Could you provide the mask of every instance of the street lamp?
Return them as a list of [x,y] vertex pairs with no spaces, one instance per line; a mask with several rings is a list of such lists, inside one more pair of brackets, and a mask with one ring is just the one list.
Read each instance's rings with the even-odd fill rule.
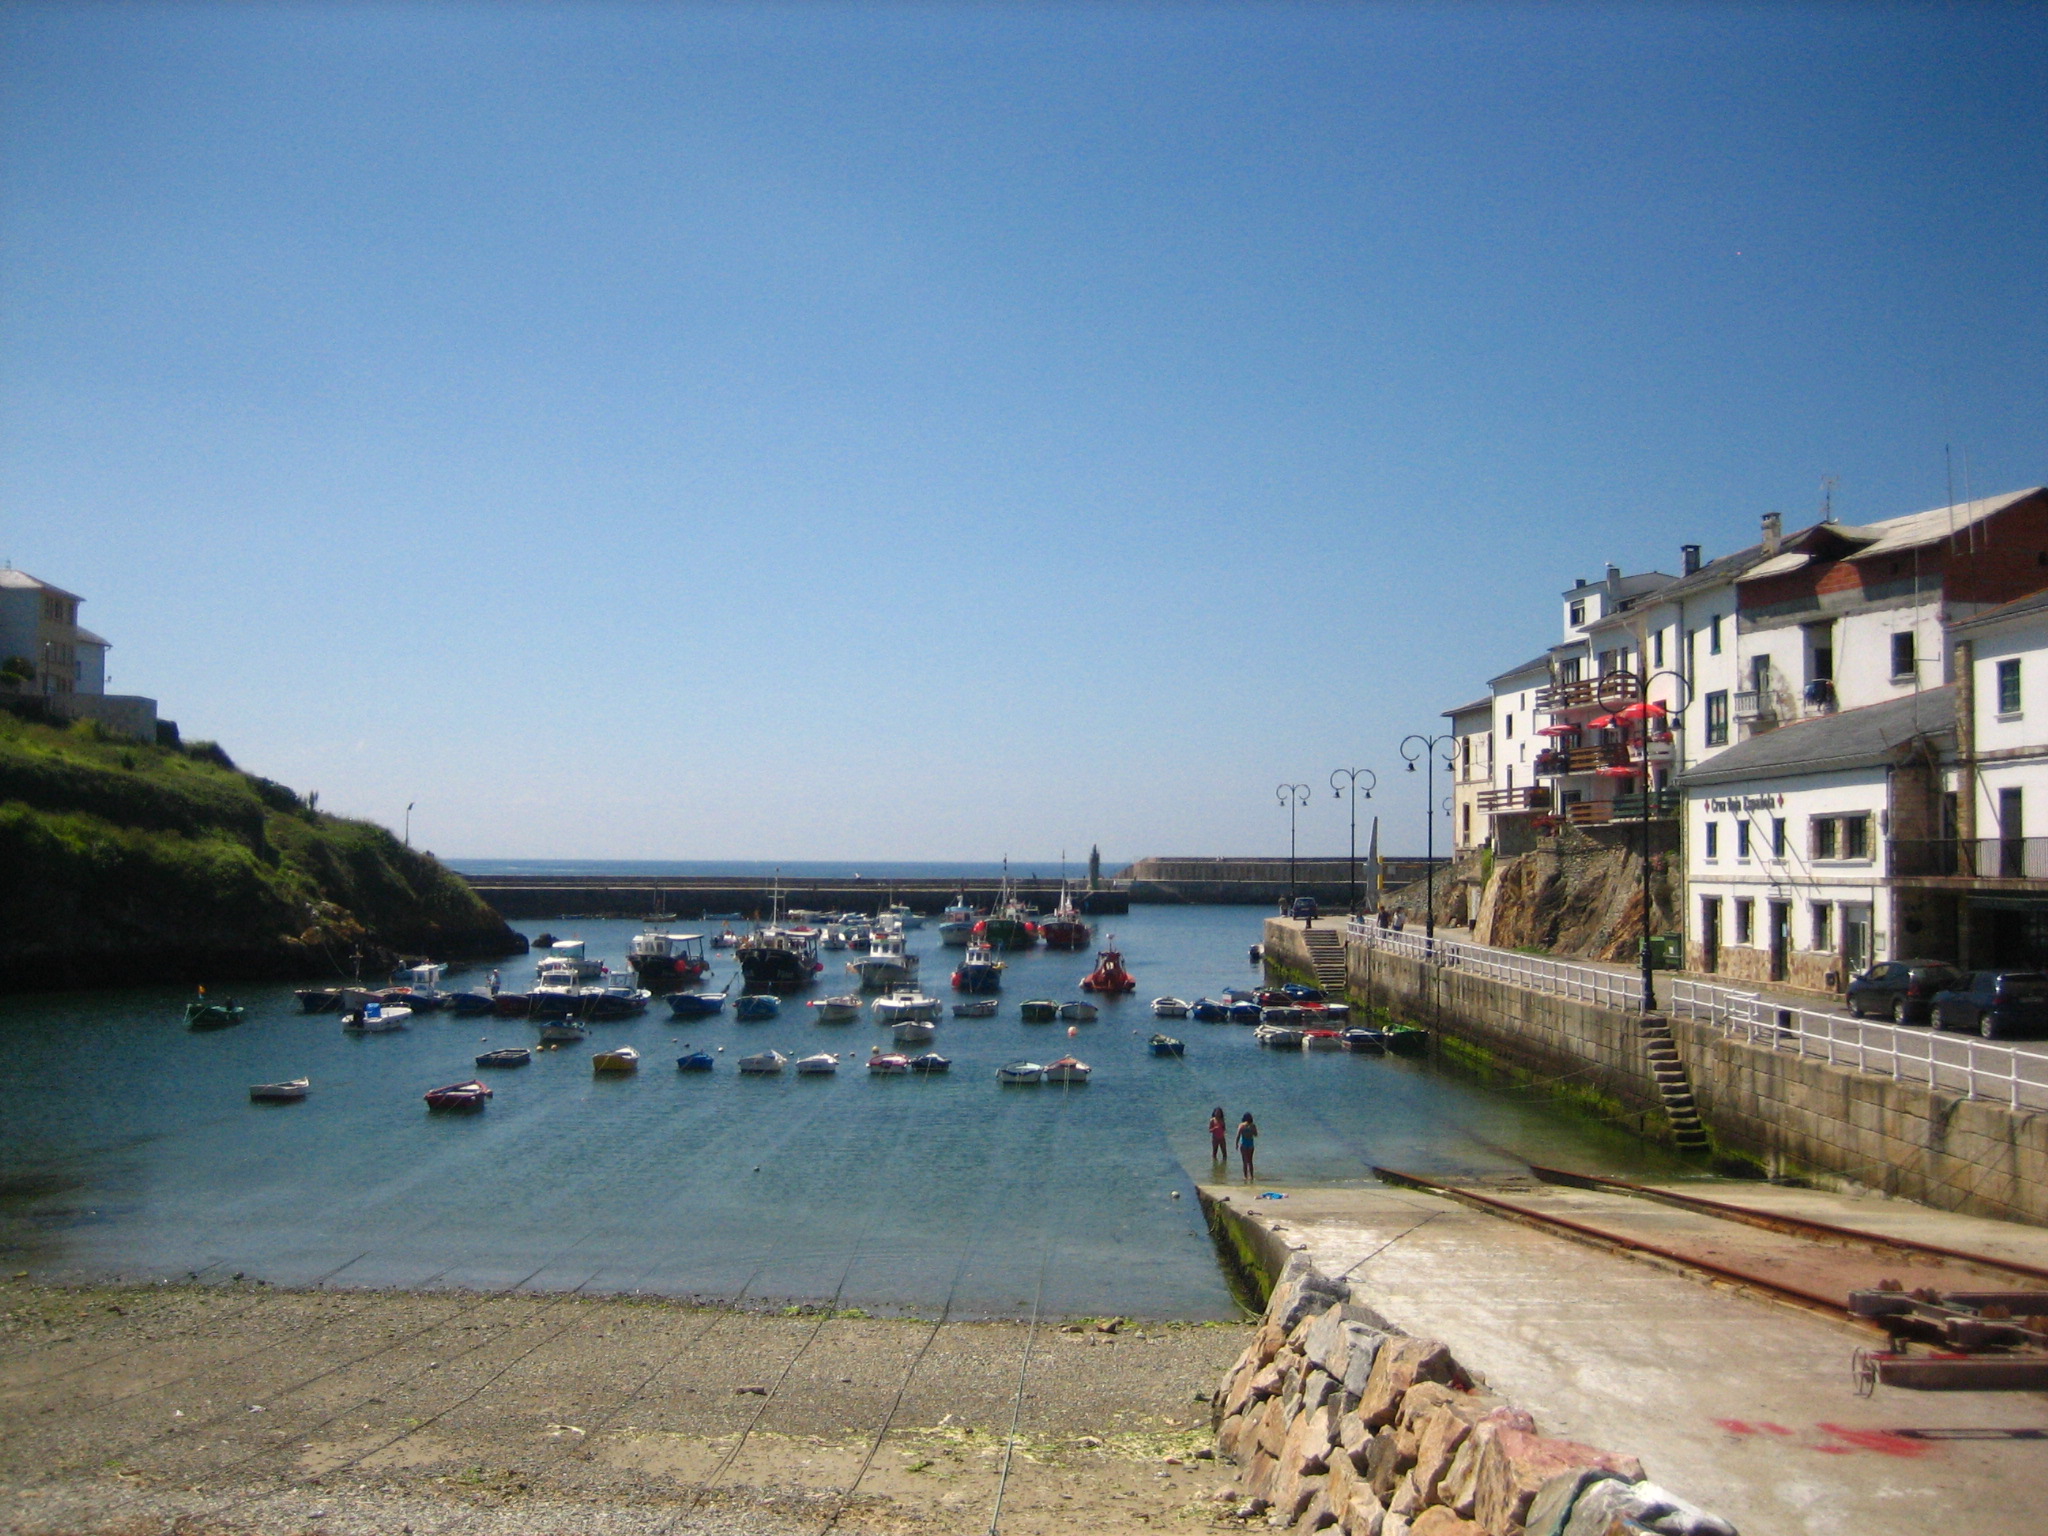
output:
[[1298,807],[1308,804],[1311,793],[1310,785],[1297,783],[1284,783],[1276,787],[1276,797],[1279,804],[1289,810],[1290,822],[1289,898],[1290,906],[1296,895],[1296,820]]
[[1350,909],[1355,916],[1358,908],[1356,837],[1356,803],[1358,796],[1358,780],[1362,775],[1367,781],[1363,796],[1370,800],[1372,791],[1376,786],[1376,774],[1366,768],[1341,768],[1333,771],[1330,781],[1334,797],[1343,799],[1346,791],[1339,787],[1339,779],[1348,780],[1350,795]]
[[405,809],[404,828],[404,841],[406,846],[410,846],[410,817],[416,803],[410,801]]
[[1426,789],[1426,892],[1425,938],[1433,953],[1434,917],[1434,852],[1433,829],[1437,802],[1433,784],[1434,766],[1441,760],[1448,769],[1455,763],[1458,743],[1454,734],[1446,733],[1438,735],[1411,734],[1402,741],[1400,750],[1407,763],[1407,772],[1414,772],[1418,761],[1425,763]]
[[[1602,678],[1598,696],[1602,707],[1609,711],[1626,744],[1629,724],[1639,726],[1642,783],[1640,817],[1641,841],[1641,1012],[1648,1014],[1656,1011],[1651,943],[1652,912],[1650,863],[1652,813],[1657,796],[1651,752],[1653,725],[1660,722],[1680,728],[1692,694],[1690,682],[1681,674],[1667,668],[1651,672],[1614,672]],[[1674,686],[1675,707],[1650,700],[1651,685],[1668,678]]]

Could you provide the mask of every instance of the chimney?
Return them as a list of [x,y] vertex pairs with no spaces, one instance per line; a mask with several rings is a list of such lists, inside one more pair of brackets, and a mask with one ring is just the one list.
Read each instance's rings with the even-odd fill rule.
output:
[[1782,538],[1782,515],[1778,512],[1774,511],[1762,515],[1762,550],[1767,555],[1773,555],[1778,552]]
[[1622,576],[1621,567],[1610,562],[1606,568],[1605,585],[1610,594],[1618,596]]
[[1688,576],[1698,573],[1702,564],[1702,546],[1695,544],[1686,544],[1681,546],[1681,556],[1682,574]]

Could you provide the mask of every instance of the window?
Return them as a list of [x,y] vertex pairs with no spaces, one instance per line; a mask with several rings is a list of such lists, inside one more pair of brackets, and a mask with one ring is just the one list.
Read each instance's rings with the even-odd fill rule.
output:
[[1817,817],[1810,818],[1810,855],[1816,859],[1868,859],[1871,855],[1870,832],[1870,817],[1867,812],[1848,815]]
[[1683,666],[1688,679],[1692,676],[1695,670],[1697,631],[1689,630],[1684,633],[1683,646]]
[[1998,661],[1997,666],[1997,712],[2000,717],[2018,716],[2021,712],[2021,664],[2018,658]]
[[1660,629],[1653,634],[1652,641],[1652,666],[1661,668],[1665,663],[1665,646],[1664,631]]
[[1783,818],[1774,818],[1772,822],[1771,855],[1774,860],[1783,860],[1787,854],[1787,821]]
[[1867,814],[1841,817],[1842,837],[1842,857],[1846,859],[1866,859],[1870,857],[1870,841],[1869,837],[1870,819]]
[[1728,742],[1729,710],[1729,696],[1725,690],[1708,693],[1705,699],[1706,721],[1706,744],[1710,747],[1725,746]]
[[1471,841],[1471,821],[1472,809],[1471,804],[1461,807],[1462,841],[1468,845]]
[[1751,857],[1751,824],[1745,820],[1741,820],[1736,823],[1736,854],[1738,859],[1746,861]]
[[1734,902],[1734,916],[1735,942],[1740,945],[1750,945],[1753,940],[1753,900],[1749,898],[1737,898]]
[[1584,601],[1575,601],[1570,604],[1569,611],[1569,625],[1576,627],[1584,624],[1586,615],[1586,605]]
[[1504,718],[1504,734],[1506,739],[1513,739],[1513,732],[1514,718],[1511,711]]
[[1718,855],[1718,823],[1710,820],[1703,823],[1704,829],[1704,857],[1709,860],[1717,859]]
[[1723,649],[1722,640],[1722,616],[1716,615],[1711,618],[1709,625],[1709,652],[1713,655],[1720,655]]
[[1914,678],[1917,672],[1916,637],[1912,631],[1896,632],[1890,638],[1891,662],[1891,675],[1894,680],[1908,680]]
[[1772,661],[1768,654],[1752,656],[1750,667],[1751,688],[1759,697],[1759,703],[1770,693],[1772,686]]
[[1825,952],[1833,949],[1833,909],[1831,905],[1823,902],[1811,903],[1812,949],[1817,952]]
[[1561,684],[1577,683],[1581,677],[1582,662],[1580,657],[1571,657],[1560,662],[1558,678]]
[[1833,623],[1807,626],[1807,682],[1833,682],[1834,676]]
[[1837,823],[1833,817],[1812,817],[1810,821],[1810,855],[1817,859],[1832,859],[1837,857]]
[[1472,738],[1468,736],[1461,739],[1460,746],[1461,767],[1469,775],[1472,764]]

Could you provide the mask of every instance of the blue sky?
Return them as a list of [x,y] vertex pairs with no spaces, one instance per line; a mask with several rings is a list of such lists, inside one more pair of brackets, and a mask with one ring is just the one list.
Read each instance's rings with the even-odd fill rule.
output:
[[[1558,590],[1607,562],[1672,570],[1682,541],[1716,554],[1753,541],[1761,512],[1814,517],[1825,476],[1852,523],[1941,504],[1946,443],[1978,495],[2048,480],[2048,11],[2037,8],[1414,6],[163,6],[0,9],[0,557],[85,595],[114,679],[250,766],[386,822],[449,856],[934,859],[1286,851],[1274,784],[1376,765],[1392,844],[1420,849],[1422,796],[1396,745],[1553,638]],[[1325,786],[1300,820],[1302,852],[1341,852],[1344,814]]]

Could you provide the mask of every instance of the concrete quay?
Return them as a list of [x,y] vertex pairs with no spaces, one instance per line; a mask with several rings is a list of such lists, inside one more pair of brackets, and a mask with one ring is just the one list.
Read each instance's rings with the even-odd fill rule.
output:
[[[1298,1253],[1398,1329],[1442,1342],[1487,1391],[1534,1416],[1543,1433],[1638,1458],[1649,1477],[1754,1536],[1917,1536],[1944,1528],[2008,1536],[2039,1532],[2048,1484],[2048,1396],[2038,1394],[1855,1392],[1851,1356],[1879,1342],[1867,1329],[1477,1211],[1450,1198],[1376,1184],[1346,1188],[1216,1185],[1201,1190],[1214,1219],[1241,1234],[1234,1245],[1270,1273]],[[1688,1183],[1683,1190],[1760,1205],[1759,1193],[1791,1214],[1980,1252],[1997,1239],[2001,1257],[2048,1265],[2048,1234],[1881,1200]],[[1873,1258],[1870,1281],[1898,1271]],[[1672,1213],[1641,1201],[1652,1224]]]

